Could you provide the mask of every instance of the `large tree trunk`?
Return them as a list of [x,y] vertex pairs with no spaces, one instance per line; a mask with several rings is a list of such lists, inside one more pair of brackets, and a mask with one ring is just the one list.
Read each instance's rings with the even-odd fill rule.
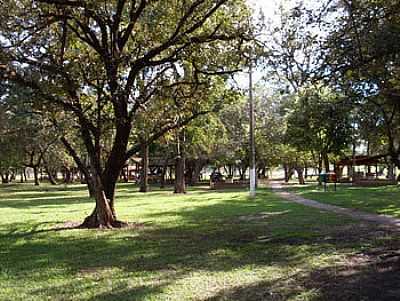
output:
[[[99,176],[90,178],[90,182],[94,183],[94,192],[96,204],[94,210],[89,216],[85,218],[84,222],[79,226],[82,228],[120,228],[127,225],[126,223],[117,220],[114,208],[112,206],[111,200],[107,198],[106,194],[106,190],[102,183]],[[109,183],[108,190],[113,185],[115,189],[115,184]]]
[[149,147],[146,142],[142,142],[141,145],[141,159],[142,157],[141,168],[140,187],[139,191],[142,192],[148,192],[149,190],[148,180],[149,166]]
[[[96,197],[96,190],[92,179],[89,177],[90,178],[86,179],[86,183],[88,189],[89,197],[94,198]],[[86,176],[84,177],[86,178]]]
[[88,189],[89,197],[94,198],[96,197],[96,193],[95,184],[93,178],[87,169],[80,171],[81,177],[82,175],[81,183],[86,184]]
[[[91,178],[94,185],[96,205],[91,215],[84,220],[82,227],[101,228],[121,227],[127,224],[117,220],[114,204],[114,199],[116,184],[123,168],[129,158],[126,152],[129,140],[131,129],[131,120],[128,114],[127,102],[117,98],[113,101],[115,113],[115,134],[113,138],[112,148],[105,163],[104,168],[102,166],[102,155],[99,136],[94,137],[95,143],[92,139],[92,134],[86,126],[84,126],[85,120],[81,125],[80,129],[82,137],[88,151],[90,161],[91,173],[90,177],[87,177],[89,184]],[[80,169],[85,172],[85,176],[88,171],[87,166],[79,158],[68,142],[63,144],[69,149],[69,153],[73,156]],[[128,97],[126,95],[117,97]]]

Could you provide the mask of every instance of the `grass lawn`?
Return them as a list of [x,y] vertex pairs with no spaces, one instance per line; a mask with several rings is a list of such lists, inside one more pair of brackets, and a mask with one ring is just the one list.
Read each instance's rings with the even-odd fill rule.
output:
[[316,184],[311,184],[303,187],[296,186],[288,189],[289,191],[293,191],[306,198],[334,205],[361,210],[367,212],[389,215],[400,218],[400,187],[391,185],[392,186],[374,187],[354,187],[347,185],[337,185],[337,192],[333,191],[333,184],[329,184],[329,191],[325,192],[322,187],[320,187]]
[[400,280],[399,265],[393,262],[400,244],[396,233],[371,225],[281,200],[266,189],[261,191],[256,199],[249,200],[245,191],[213,192],[200,187],[184,195],[175,195],[168,191],[155,190],[146,194],[137,193],[137,188],[130,184],[123,184],[118,187],[116,204],[120,219],[138,223],[137,227],[119,230],[95,230],[61,229],[70,222],[81,221],[92,209],[93,201],[89,199],[83,186],[57,187],[45,186],[38,188],[27,185],[0,186],[0,300],[238,300],[385,300],[394,300],[399,297],[398,284]]

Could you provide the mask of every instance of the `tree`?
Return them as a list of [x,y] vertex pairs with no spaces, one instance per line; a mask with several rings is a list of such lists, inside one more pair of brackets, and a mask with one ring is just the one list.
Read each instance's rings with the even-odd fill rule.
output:
[[[92,1],[48,0],[30,1],[4,1],[0,6],[4,14],[0,24],[2,32],[0,62],[3,79],[28,87],[42,100],[42,110],[63,110],[66,118],[71,118],[79,129],[80,135],[89,157],[90,168],[82,171],[90,176],[95,192],[96,205],[91,215],[84,220],[83,227],[119,227],[123,225],[117,218],[114,203],[115,184],[127,159],[138,151],[140,145],[130,143],[133,122],[139,109],[146,105],[170,77],[171,71],[182,68],[183,59],[189,57],[194,79],[212,75],[220,76],[233,71],[240,60],[240,46],[245,32],[247,9],[243,1],[209,0],[177,1]],[[199,106],[178,122],[172,121],[150,136],[149,143],[161,137],[165,132],[183,125],[206,112]],[[85,165],[70,141],[64,139],[64,143],[79,167],[85,169]],[[143,92],[139,79],[144,71],[147,75]],[[103,144],[110,143],[108,153],[103,153]],[[206,55],[209,59],[207,64],[198,64]],[[178,79],[174,85],[182,83]]]
[[256,127],[255,135],[256,145],[256,152],[257,166],[259,177],[265,177],[268,170],[278,166],[282,163],[282,150],[284,147],[285,141],[286,119],[285,112],[282,108],[285,101],[286,101],[286,97],[282,97],[281,93],[277,93],[271,88],[266,89],[262,82],[255,87],[255,105]]
[[399,104],[400,90],[400,56],[398,51],[400,34],[398,9],[399,11],[400,5],[398,1],[372,1],[368,0],[360,1],[347,1],[334,2],[331,9],[336,16],[335,25],[327,37],[324,47],[328,55],[328,65],[325,73],[329,75],[330,80],[342,90],[360,108],[359,112],[365,116],[367,111],[379,128],[383,128],[383,132],[386,137],[387,152],[396,166],[400,167],[399,155],[400,151],[398,138],[400,127],[400,108]]
[[343,98],[329,88],[322,86],[311,86],[301,91],[292,104],[288,113],[286,138],[287,142],[301,151],[317,152],[319,159],[319,168],[321,172],[322,161],[326,171],[330,171],[329,154],[340,154],[348,145],[351,141],[352,127],[349,113],[352,107],[347,105]]
[[0,103],[0,169],[0,174],[2,183],[8,183],[11,181],[13,174],[15,174],[17,168],[22,168],[21,160],[22,162],[22,151],[20,147],[20,140],[18,134],[19,132],[14,121],[13,114],[7,104],[3,103]]
[[268,39],[264,42],[264,51],[261,57],[265,67],[265,75],[269,80],[270,85],[273,84],[275,89],[284,93],[297,93],[303,86],[315,83],[323,78],[327,59],[325,51],[323,49],[324,35],[329,26],[326,22],[323,22],[327,7],[325,1],[319,2],[312,2],[311,6],[303,1],[290,2],[288,1],[282,1],[277,12],[277,18],[269,23],[267,27],[267,35]]

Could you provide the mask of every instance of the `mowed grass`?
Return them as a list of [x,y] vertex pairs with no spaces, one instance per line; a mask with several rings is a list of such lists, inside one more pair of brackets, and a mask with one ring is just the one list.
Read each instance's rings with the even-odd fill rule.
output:
[[[357,226],[359,222],[343,217],[294,204],[280,199],[267,190],[262,190],[255,199],[248,199],[246,191],[214,192],[200,187],[184,195],[175,195],[168,190],[162,191],[156,189],[146,194],[138,193],[136,187],[130,184],[122,184],[118,187],[116,205],[120,220],[138,223],[138,227],[120,230],[62,230],[64,223],[70,221],[81,221],[93,209],[93,201],[88,197],[84,186],[45,186],[38,188],[27,185],[0,186],[0,300],[333,300],[332,296],[346,293],[346,300],[359,300],[364,291],[348,287],[347,291],[340,288],[327,289],[329,283],[347,283],[349,275],[339,276],[340,267],[348,267],[349,257],[392,240],[387,234],[376,237],[348,237],[344,233]],[[367,282],[364,276],[354,284],[356,288]],[[326,275],[333,276],[334,280],[325,279]]]
[[316,184],[313,184],[302,187],[298,186],[288,189],[306,198],[333,205],[361,210],[367,212],[389,215],[400,218],[400,187],[391,185],[390,186],[374,187],[354,187],[347,185],[337,185],[337,191],[333,191],[333,184],[329,184],[328,191],[324,192],[323,187]]

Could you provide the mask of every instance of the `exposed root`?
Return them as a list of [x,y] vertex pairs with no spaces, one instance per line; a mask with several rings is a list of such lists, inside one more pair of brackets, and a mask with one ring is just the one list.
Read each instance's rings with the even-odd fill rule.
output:
[[78,228],[83,229],[107,229],[120,228],[124,228],[129,226],[129,223],[121,221],[114,219],[112,219],[108,221],[102,221],[98,218],[97,214],[91,214],[85,218],[83,222]]

